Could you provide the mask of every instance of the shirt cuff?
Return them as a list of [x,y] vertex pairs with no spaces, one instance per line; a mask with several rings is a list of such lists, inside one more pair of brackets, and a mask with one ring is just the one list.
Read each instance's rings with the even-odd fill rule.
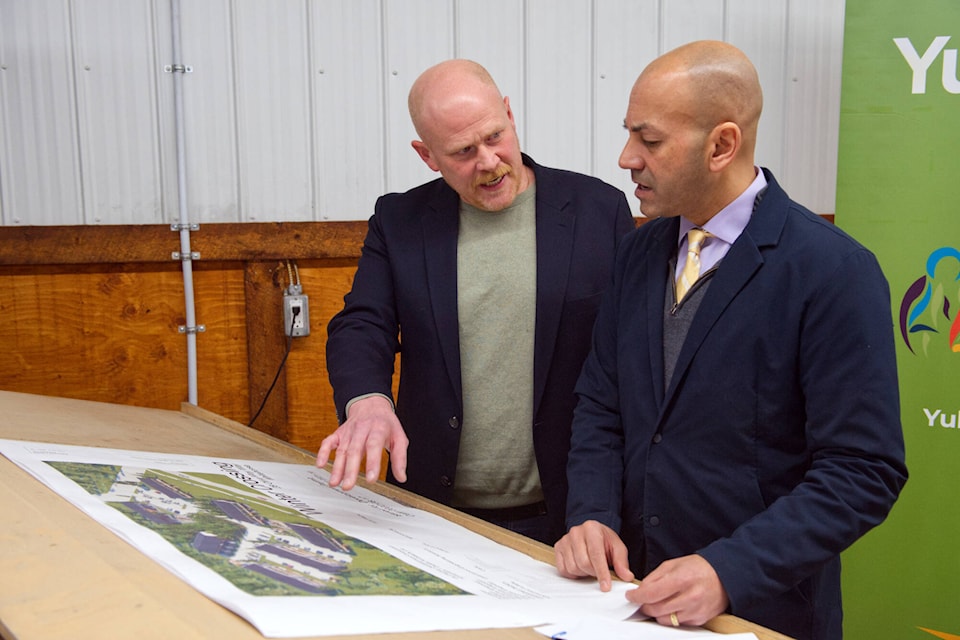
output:
[[344,410],[345,415],[349,418],[349,411],[351,407],[355,402],[371,397],[379,396],[388,400],[395,411],[395,406],[391,397],[378,392],[372,392],[355,397],[348,401]]

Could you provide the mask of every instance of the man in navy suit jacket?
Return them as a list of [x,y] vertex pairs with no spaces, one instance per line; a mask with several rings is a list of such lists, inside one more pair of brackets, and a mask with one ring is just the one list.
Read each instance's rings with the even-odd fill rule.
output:
[[[540,166],[521,154],[510,104],[480,64],[454,59],[428,69],[414,82],[409,99],[411,116],[421,140],[411,143],[423,161],[443,177],[401,194],[385,194],[376,204],[351,291],[328,327],[327,365],[341,426],[322,442],[317,461],[322,467],[336,450],[330,483],[348,489],[354,486],[365,456],[367,482],[378,478],[382,449],[389,451],[388,481],[552,545],[565,532],[566,462],[575,397],[572,391],[584,360],[602,291],[607,289],[618,239],[635,227],[623,192],[592,177]],[[400,353],[399,391],[394,409],[391,383],[396,353]]]
[[[648,65],[631,91],[625,122],[629,137],[619,163],[630,170],[643,213],[653,219],[621,242],[611,287],[598,314],[592,348],[578,383],[569,465],[568,533],[556,545],[557,568],[567,577],[595,576],[606,591],[613,572],[623,580],[643,579],[627,596],[661,624],[700,624],[726,611],[799,639],[841,638],[840,552],[886,517],[906,480],[889,291],[875,257],[852,238],[788,198],[771,173],[754,166],[754,149],[762,98],[756,70],[743,53],[724,42],[697,42],[675,49]],[[695,227],[708,232],[699,254],[700,276],[681,299],[674,284],[689,259],[686,232]]]

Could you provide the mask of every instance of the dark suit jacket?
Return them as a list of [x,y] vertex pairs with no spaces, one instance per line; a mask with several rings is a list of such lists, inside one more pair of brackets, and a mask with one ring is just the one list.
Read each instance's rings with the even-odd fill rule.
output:
[[[342,422],[347,401],[362,394],[375,391],[392,397],[391,382],[396,351],[401,351],[397,414],[409,439],[406,489],[446,504],[453,496],[462,414],[456,276],[459,197],[441,178],[402,194],[388,194],[377,200],[351,292],[345,298],[345,307],[328,326],[327,365],[339,417]],[[575,397],[572,391],[587,352],[593,323],[603,290],[608,287],[617,241],[635,226],[623,193],[599,180],[579,174],[541,167],[524,155],[524,162],[534,169],[536,184],[537,299],[534,366],[534,443],[541,481],[556,538],[563,534],[566,493],[565,467]]]
[[906,479],[889,291],[875,257],[848,235],[790,200],[767,171],[768,188],[741,237],[732,246],[707,287],[679,355],[673,379],[667,387],[664,378],[663,319],[669,260],[676,251],[679,218],[652,220],[622,241],[614,271],[614,282],[599,311],[593,346],[579,382],[569,465],[569,526],[594,518],[618,530],[629,549],[632,570],[642,577],[667,559],[698,553],[712,564],[729,595],[731,612],[797,638],[841,638],[839,553],[886,517]]

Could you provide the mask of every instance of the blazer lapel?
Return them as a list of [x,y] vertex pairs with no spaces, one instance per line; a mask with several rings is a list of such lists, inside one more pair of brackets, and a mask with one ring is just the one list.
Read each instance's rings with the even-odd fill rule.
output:
[[547,376],[555,349],[558,330],[568,281],[574,234],[574,217],[567,207],[567,199],[558,200],[555,195],[564,191],[541,181],[538,173],[536,204],[536,304],[534,361],[534,415],[538,410],[545,388]]
[[650,232],[653,236],[645,245],[648,255],[644,258],[651,275],[642,281],[646,284],[643,294],[645,298],[645,324],[648,328],[648,349],[651,380],[659,403],[664,399],[663,326],[663,318],[667,283],[673,279],[668,274],[671,258],[679,231],[679,218],[667,218],[662,222],[652,221],[645,223],[652,226]]
[[784,225],[789,203],[785,193],[767,172],[768,185],[747,226],[723,259],[707,290],[694,318],[678,357],[672,380],[662,407],[668,406],[694,356],[711,330],[725,310],[761,267],[764,261],[760,247],[777,245]]
[[441,196],[432,201],[430,211],[422,217],[422,227],[424,246],[424,260],[427,272],[427,284],[432,311],[437,330],[442,356],[451,382],[456,392],[458,403],[462,404],[457,289],[457,244],[459,224],[458,200],[454,191],[445,186]]
[[737,240],[723,259],[722,268],[718,270],[711,280],[689,329],[678,357],[664,406],[668,405],[693,358],[711,329],[727,307],[760,267],[763,261],[756,244],[745,232]]

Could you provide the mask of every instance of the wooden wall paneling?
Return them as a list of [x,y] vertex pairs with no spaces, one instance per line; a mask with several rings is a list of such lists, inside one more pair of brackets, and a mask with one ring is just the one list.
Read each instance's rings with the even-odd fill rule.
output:
[[[244,296],[246,311],[247,354],[249,397],[249,419],[253,420],[259,407],[264,407],[251,426],[284,440],[289,437],[286,418],[287,412],[286,366],[281,370],[287,342],[283,329],[281,299],[286,276],[279,262],[251,261],[244,264]],[[276,381],[271,391],[270,386]],[[299,339],[290,342],[296,343]]]
[[[247,423],[249,419],[248,348],[243,262],[213,262],[202,259],[194,262],[193,269],[195,307],[197,323],[205,326],[205,331],[197,335],[197,401],[199,406],[238,422]],[[186,371],[186,360],[182,365]]]
[[[177,328],[185,323],[182,271],[170,254],[179,248],[179,237],[166,225],[0,227],[0,351],[10,355],[0,361],[0,389],[160,408],[177,408],[187,397],[186,340]],[[325,372],[326,323],[341,307],[352,280],[366,228],[366,222],[202,224],[191,236],[191,248],[201,255],[193,264],[197,322],[206,329],[197,335],[199,405],[241,423],[248,423],[280,365],[286,346],[282,317],[282,292],[289,282],[285,261],[296,262],[304,291],[310,298],[311,336],[295,339],[278,383],[255,427],[312,451],[337,425],[331,390]]]
[[294,340],[294,349],[287,363],[288,421],[290,432],[288,441],[308,450],[316,451],[322,439],[334,431],[338,425],[331,389],[327,376],[325,355],[326,327],[332,317],[343,308],[343,297],[350,289],[356,268],[356,261],[338,267],[333,261],[298,261],[304,293],[309,296],[311,335]]
[[[170,262],[170,252],[180,250],[179,238],[168,225],[87,225],[73,226],[0,227],[0,266],[29,265]],[[238,261],[272,259],[333,260],[339,265],[358,260],[367,225],[366,221],[320,222],[289,222],[254,224],[238,223],[205,224],[191,234],[191,248],[201,254],[200,264],[219,261]]]
[[170,409],[176,409],[186,396],[185,344],[176,327],[184,322],[182,281],[177,264],[151,265],[110,264],[30,267],[3,267],[0,272],[0,348],[7,357],[0,359],[0,388],[51,395]]

